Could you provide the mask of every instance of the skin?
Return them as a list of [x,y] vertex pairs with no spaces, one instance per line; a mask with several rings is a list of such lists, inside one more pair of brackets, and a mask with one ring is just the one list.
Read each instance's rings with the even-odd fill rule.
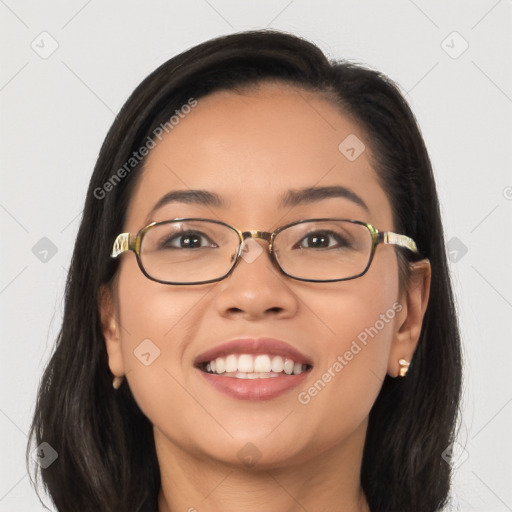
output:
[[[159,504],[159,512],[194,511],[228,512],[244,510],[249,512],[311,510],[346,512],[369,510],[360,486],[359,476],[368,416],[386,374],[397,378],[400,358],[411,360],[419,337],[430,290],[430,266],[427,260],[414,265],[408,288],[399,290],[396,248],[380,244],[368,273],[354,280],[331,283],[310,283],[289,279],[272,266],[267,251],[250,263],[241,260],[232,274],[221,282],[190,286],[170,286],[151,281],[141,273],[133,253],[122,254],[114,286],[103,290],[100,307],[109,365],[113,375],[125,377],[140,408],[154,425],[155,443],[162,477]],[[347,217],[371,223],[381,230],[394,230],[391,206],[370,163],[370,143],[362,129],[322,97],[281,84],[267,83],[242,94],[222,91],[200,99],[197,106],[151,151],[130,203],[123,231],[134,234],[149,222],[196,216],[222,220],[244,231],[254,229],[270,231],[291,221],[315,217]],[[312,358],[314,368],[303,385],[267,402],[240,400],[223,395],[207,383],[193,366],[194,359],[205,350],[239,336],[268,336],[282,339]],[[372,325],[398,301],[402,309],[307,405],[298,402],[298,393],[309,388],[347,351],[360,332]],[[283,210],[278,207],[278,199],[288,189],[341,184],[358,194],[369,205],[370,213],[346,198],[332,198]],[[222,195],[230,205],[226,208],[176,203],[164,206],[147,220],[148,213],[164,193],[177,189],[205,189]],[[349,134],[355,134],[366,144],[366,150],[352,163],[337,148]],[[147,337],[162,351],[150,366],[143,366],[132,352]],[[262,454],[255,466],[248,468],[236,453],[250,441]],[[269,245],[258,239],[265,251]]]

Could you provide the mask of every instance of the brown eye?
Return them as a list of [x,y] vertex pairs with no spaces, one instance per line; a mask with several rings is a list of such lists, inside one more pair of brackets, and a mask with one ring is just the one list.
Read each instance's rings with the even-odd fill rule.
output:
[[159,247],[162,249],[193,249],[205,247],[215,247],[215,245],[207,236],[200,232],[194,231],[187,231],[189,232],[184,232],[171,236],[162,242]]
[[309,234],[302,239],[302,243],[297,247],[301,248],[305,248],[320,249],[342,247],[346,247],[349,245],[346,239],[345,239],[338,234],[331,231],[317,231]]

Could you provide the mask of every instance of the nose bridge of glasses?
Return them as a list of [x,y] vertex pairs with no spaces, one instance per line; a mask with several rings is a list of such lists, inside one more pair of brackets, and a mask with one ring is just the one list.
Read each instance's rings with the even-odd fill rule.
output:
[[272,234],[268,232],[256,230],[252,230],[248,231],[242,232],[243,239],[244,241],[249,238],[259,238],[265,240],[266,240],[270,245],[271,241]]
[[272,237],[272,233],[256,230],[246,231],[241,233],[243,241],[242,244],[244,246],[247,240],[254,239],[261,239],[267,241],[269,245],[268,250],[272,258],[273,249],[272,246],[273,241]]

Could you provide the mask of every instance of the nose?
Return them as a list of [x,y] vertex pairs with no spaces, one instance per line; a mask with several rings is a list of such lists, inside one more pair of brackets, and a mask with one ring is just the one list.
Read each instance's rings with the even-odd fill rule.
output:
[[269,251],[271,233],[254,231],[243,232],[244,240],[239,260],[230,275],[219,283],[218,293],[216,297],[216,304],[219,314],[225,317],[241,317],[252,320],[275,317],[284,318],[293,316],[298,308],[298,301],[290,285],[291,279],[282,274],[273,261]]

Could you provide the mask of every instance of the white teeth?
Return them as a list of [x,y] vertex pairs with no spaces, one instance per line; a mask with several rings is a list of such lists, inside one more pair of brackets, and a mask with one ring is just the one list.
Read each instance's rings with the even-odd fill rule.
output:
[[225,372],[225,359],[220,357],[216,359],[215,363],[216,369],[216,373],[220,374]]
[[226,358],[226,363],[225,368],[226,372],[234,372],[236,371],[238,367],[237,358],[233,353]]
[[277,377],[280,375],[277,373],[270,372],[266,373],[262,372],[258,373],[251,373],[237,372],[230,375],[228,376],[241,379],[249,379],[266,378],[270,378]]
[[267,354],[261,354],[255,355],[245,354],[237,355],[232,353],[225,357],[219,357],[205,364],[205,370],[210,373],[223,374],[224,376],[245,379],[251,379],[276,377],[284,372],[287,375],[296,375],[306,371],[307,366],[287,358],[280,356],[271,356]]
[[251,355],[245,354],[243,354],[239,356],[238,363],[238,370],[241,372],[250,373],[254,371],[254,367],[253,358]]
[[257,372],[263,372],[267,373],[271,371],[272,368],[270,358],[268,355],[259,355],[255,358],[254,365],[254,371]]
[[274,356],[271,363],[272,365],[272,371],[277,373],[281,373],[283,371],[284,367],[284,362],[282,357],[280,356]]
[[293,373],[294,367],[294,361],[289,359],[285,359],[284,364],[284,369],[285,373],[289,375]]

